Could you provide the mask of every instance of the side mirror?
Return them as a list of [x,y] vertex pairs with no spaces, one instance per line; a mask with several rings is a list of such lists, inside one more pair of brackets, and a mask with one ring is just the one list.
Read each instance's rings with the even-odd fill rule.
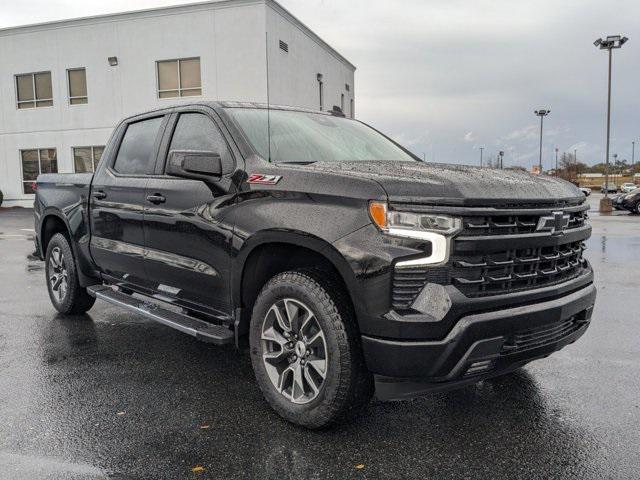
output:
[[166,169],[167,174],[180,177],[204,180],[210,180],[214,178],[218,178],[222,176],[222,165],[221,156],[215,152],[203,151],[197,151],[183,150],[185,151],[174,150],[169,153],[168,163]]

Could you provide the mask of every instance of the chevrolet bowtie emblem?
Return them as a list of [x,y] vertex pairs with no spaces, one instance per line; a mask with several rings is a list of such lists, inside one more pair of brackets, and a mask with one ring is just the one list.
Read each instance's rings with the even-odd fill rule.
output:
[[569,224],[570,216],[569,214],[565,214],[562,212],[552,212],[551,216],[543,216],[539,219],[536,230],[539,232],[550,231],[552,235],[561,235]]

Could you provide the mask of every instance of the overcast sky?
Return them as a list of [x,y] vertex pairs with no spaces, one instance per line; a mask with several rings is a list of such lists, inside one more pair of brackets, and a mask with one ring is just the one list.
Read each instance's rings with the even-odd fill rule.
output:
[[[578,159],[590,164],[604,161],[607,54],[592,45],[597,36],[624,33],[631,41],[614,53],[614,76],[612,133],[612,152],[631,161],[631,141],[639,144],[636,159],[640,161],[640,2],[636,0],[599,1],[591,0],[347,0],[280,0],[280,3],[356,65],[356,116],[386,132],[419,155],[425,152],[428,160],[478,164],[480,146],[485,146],[485,156],[495,156],[498,150],[505,150],[505,164],[530,167],[538,161],[539,122],[532,112],[539,107],[549,107],[553,112],[545,120],[544,161],[547,169],[552,166],[553,150],[578,151]],[[177,0],[31,0],[15,2],[0,2],[0,27],[190,2]]]

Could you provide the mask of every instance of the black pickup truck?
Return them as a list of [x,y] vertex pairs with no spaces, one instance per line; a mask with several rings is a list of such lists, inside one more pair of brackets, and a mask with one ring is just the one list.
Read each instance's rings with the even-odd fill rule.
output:
[[98,297],[210,343],[248,345],[257,382],[270,406],[289,421],[315,429],[354,415],[375,394],[382,399],[399,399],[467,384],[512,371],[532,360],[545,357],[579,338],[589,325],[596,294],[591,266],[582,255],[591,232],[584,196],[575,186],[554,178],[510,171],[424,163],[392,140],[363,123],[345,118],[337,108],[329,112],[228,102],[201,102],[163,109],[128,118],[116,127],[95,174],[51,174],[38,176],[35,206],[36,247],[45,260],[48,292],[55,308],[64,314],[80,314],[90,309]]

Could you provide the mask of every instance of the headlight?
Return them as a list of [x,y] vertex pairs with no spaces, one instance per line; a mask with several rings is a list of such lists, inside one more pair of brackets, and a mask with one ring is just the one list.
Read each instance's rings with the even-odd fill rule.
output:
[[459,231],[461,222],[460,219],[441,215],[429,214],[420,214],[401,212],[389,212],[387,216],[389,228],[398,228],[419,231],[428,231],[440,233],[444,235],[450,235]]
[[427,241],[431,243],[432,247],[431,255],[417,259],[398,262],[395,266],[404,267],[411,267],[444,263],[448,260],[451,237],[461,230],[461,219],[444,215],[435,214],[388,211],[386,202],[371,201],[369,205],[369,213],[372,220],[382,231],[390,235]]

